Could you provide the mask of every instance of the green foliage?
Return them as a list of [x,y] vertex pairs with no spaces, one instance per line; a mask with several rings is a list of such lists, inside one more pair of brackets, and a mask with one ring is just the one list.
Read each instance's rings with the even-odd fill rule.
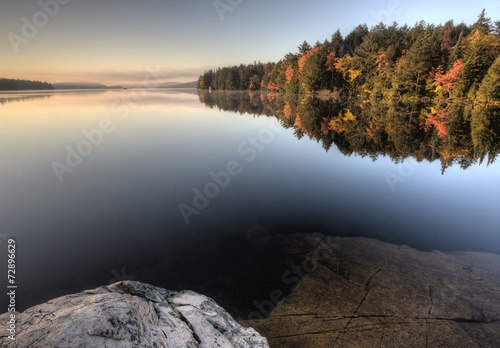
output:
[[[496,99],[499,93],[485,91],[492,90],[497,80],[492,74],[482,88],[482,83],[494,61],[500,54],[500,22],[492,23],[483,10],[475,24],[469,27],[463,23],[457,25],[450,21],[438,26],[428,24],[422,21],[411,27],[406,26],[399,27],[396,22],[390,26],[380,23],[369,30],[366,25],[359,25],[344,39],[338,29],[329,40],[317,41],[313,48],[305,41],[297,47],[298,52],[286,54],[278,63],[244,65],[221,68],[207,71],[199,78],[199,89],[205,89],[211,87],[219,90],[250,89],[294,94],[315,93],[325,90],[339,91],[343,97],[356,96],[364,100],[376,101],[381,98],[397,98],[401,100],[416,100],[422,98],[483,98],[487,94],[489,98]],[[464,65],[457,69],[455,63],[462,60]],[[482,92],[477,94],[480,87]]]
[[500,55],[489,69],[487,74],[483,80],[479,89],[478,94],[478,99],[489,100],[500,100]]
[[284,94],[254,92],[242,93],[229,93],[222,91],[208,93],[200,91],[200,100],[208,106],[236,112],[243,112],[259,115],[273,116],[278,118],[283,127],[292,129],[297,138],[308,137],[321,143],[327,151],[333,144],[345,155],[355,154],[376,159],[384,155],[398,163],[412,156],[418,161],[440,161],[443,172],[454,164],[466,169],[473,164],[487,159],[489,164],[493,162],[500,152],[500,107],[493,105],[476,105],[457,103],[436,102],[432,103],[397,103],[380,100],[376,103],[368,102],[360,104],[358,100],[346,99],[339,101],[324,100],[310,95]]

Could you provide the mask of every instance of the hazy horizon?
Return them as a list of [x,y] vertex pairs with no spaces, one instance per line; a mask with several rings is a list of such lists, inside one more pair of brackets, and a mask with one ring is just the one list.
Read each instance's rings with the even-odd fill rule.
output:
[[438,25],[452,19],[457,23],[474,24],[483,7],[494,21],[500,18],[500,5],[496,1],[412,2],[403,0],[342,2],[316,1],[310,3],[277,1],[272,2],[234,0],[198,1],[167,1],[151,0],[139,3],[130,0],[122,1],[33,0],[29,1],[9,1],[3,4],[0,16],[0,30],[3,34],[0,46],[2,52],[0,77],[46,81],[50,83],[78,82],[101,83],[107,85],[177,82],[194,82],[203,71],[220,66],[247,64],[255,62],[276,62],[288,52],[296,52],[299,44],[305,40],[311,44],[328,39],[338,28],[345,37],[356,25],[365,23],[372,26],[381,21],[389,25],[395,21],[402,25],[412,25],[421,20]]

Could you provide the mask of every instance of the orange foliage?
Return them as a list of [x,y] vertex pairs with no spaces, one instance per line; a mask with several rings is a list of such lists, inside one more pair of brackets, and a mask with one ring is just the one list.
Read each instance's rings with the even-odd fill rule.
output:
[[290,64],[287,69],[286,72],[286,80],[288,83],[292,80],[294,72],[293,70],[293,66],[294,65]]
[[369,128],[367,128],[367,134],[366,132],[367,139],[373,139],[374,135],[372,130]]
[[425,121],[425,125],[427,129],[429,127],[433,125],[437,128],[439,138],[444,139],[447,133],[448,124],[447,119],[447,111],[443,109],[444,110],[441,110],[436,113],[431,112],[431,113],[427,115],[427,119]]
[[308,130],[304,128],[301,122],[300,116],[301,115],[297,114],[295,119],[295,123],[299,130],[310,137],[312,137],[312,135]]
[[312,49],[311,49],[298,60],[299,71],[302,72],[304,66],[308,58],[312,56],[314,54],[319,52],[320,48],[321,47],[316,47]]
[[[277,98],[278,94],[276,93],[268,93],[267,96],[268,101],[275,100]],[[269,105],[268,106],[269,108]]]
[[278,90],[278,86],[273,82],[269,82],[267,87],[269,91],[273,91],[277,92]]
[[287,102],[284,108],[284,114],[287,119],[290,119],[290,117],[292,113],[291,107],[288,102]]

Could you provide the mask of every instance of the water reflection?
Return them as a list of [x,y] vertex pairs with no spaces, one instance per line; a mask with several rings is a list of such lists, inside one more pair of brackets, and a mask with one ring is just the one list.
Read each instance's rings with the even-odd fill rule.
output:
[[4,104],[18,102],[23,102],[31,100],[39,100],[48,99],[52,97],[54,93],[39,93],[39,92],[31,94],[21,94],[17,92],[13,93],[4,93],[0,94],[0,104]]
[[305,136],[319,141],[327,152],[334,145],[345,155],[355,154],[376,160],[381,156],[388,156],[397,164],[410,157],[420,161],[441,161],[442,174],[450,167],[455,165],[465,169],[485,161],[488,165],[493,163],[500,151],[500,107],[480,105],[435,103],[431,104],[406,104],[382,102],[378,104],[348,100],[344,101],[335,101],[322,99],[315,97],[272,93],[244,92],[239,93],[219,91],[211,93],[200,92],[200,101],[211,108],[216,107],[221,110],[277,117],[285,128],[295,129],[295,136],[299,139]]
[[[18,264],[20,269],[19,310],[58,296],[99,286],[120,275],[174,290],[191,289],[213,297],[233,313],[244,315],[255,310],[254,300],[264,301],[273,289],[282,289],[284,296],[291,290],[282,280],[282,275],[305,258],[294,245],[274,239],[278,235],[317,232],[330,236],[375,238],[390,243],[405,244],[421,250],[486,251],[500,254],[497,181],[498,162],[488,168],[449,169],[444,177],[440,175],[439,161],[452,134],[462,136],[453,142],[467,149],[472,146],[475,157],[482,148],[471,140],[483,137],[484,153],[490,153],[497,141],[491,136],[496,114],[474,111],[460,123],[472,125],[463,130],[448,120],[445,137],[439,130],[439,117],[419,120],[422,108],[382,105],[367,111],[370,106],[342,105],[318,99],[243,93],[215,93],[198,95],[197,91],[129,90],[57,92],[41,100],[28,98],[41,93],[17,93],[26,99],[0,106],[0,147],[4,149],[0,171],[0,233],[14,235],[23,251]],[[193,206],[194,189],[201,189],[213,180],[209,173],[220,173],[232,159],[238,161],[243,171],[187,225],[179,210],[180,202]],[[74,149],[86,138],[84,131],[95,130],[103,119],[110,119],[117,128],[113,133],[104,135],[101,143],[60,183],[51,165],[55,161],[66,163],[67,147]],[[435,164],[424,163],[392,193],[383,174],[398,171],[400,166],[382,159],[381,154],[399,161],[409,156],[434,160]],[[287,130],[276,130],[273,140],[252,161],[238,149],[278,119]],[[426,147],[419,153],[423,141],[436,141],[434,154]],[[313,141],[298,141],[294,136],[319,140],[328,153]],[[366,159],[344,156],[353,153],[363,155]],[[380,159],[371,164],[370,157]]]

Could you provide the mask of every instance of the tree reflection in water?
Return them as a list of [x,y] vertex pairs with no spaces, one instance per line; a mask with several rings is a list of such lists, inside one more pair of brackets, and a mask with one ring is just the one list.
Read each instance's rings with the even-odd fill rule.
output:
[[210,93],[200,90],[199,97],[201,102],[210,108],[217,108],[221,110],[260,115],[278,118],[283,127],[295,129],[295,136],[299,139],[305,136],[319,141],[327,152],[334,144],[343,155],[354,154],[376,160],[381,156],[388,156],[397,164],[410,157],[420,161],[440,161],[443,175],[447,168],[456,165],[464,169],[484,161],[489,165],[494,161],[500,151],[500,106],[477,105],[458,103],[424,103],[406,104],[389,101],[380,101],[377,105],[369,101],[349,100],[333,100],[304,95],[251,92],[217,91]]

